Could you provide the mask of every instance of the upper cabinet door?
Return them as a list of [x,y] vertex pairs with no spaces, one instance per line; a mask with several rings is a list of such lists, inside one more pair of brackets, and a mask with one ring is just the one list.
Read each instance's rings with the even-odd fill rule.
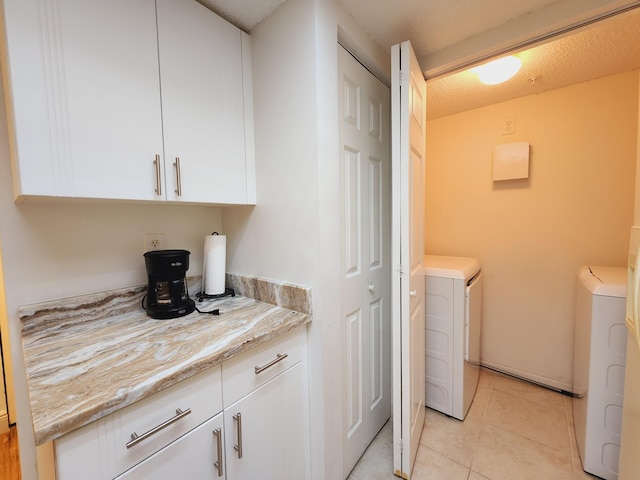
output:
[[[253,152],[247,148],[247,136],[252,137],[252,106],[250,90],[249,45],[249,37],[240,30],[193,0],[157,0],[157,7],[161,89],[164,135],[167,199],[194,202],[227,203],[255,203],[255,186],[250,180],[253,176]],[[248,86],[249,98],[244,98]]]
[[4,0],[7,58],[6,69],[11,97],[8,107],[13,119],[12,157],[14,162],[14,183],[16,196],[30,195],[151,200],[161,198],[156,193],[155,155],[162,155],[162,134],[155,11],[155,0],[99,0]]

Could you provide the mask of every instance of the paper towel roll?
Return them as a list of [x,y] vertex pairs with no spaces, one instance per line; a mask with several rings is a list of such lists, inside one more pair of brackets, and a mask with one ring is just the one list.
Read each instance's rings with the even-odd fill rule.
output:
[[203,293],[207,295],[217,295],[225,293],[226,250],[226,236],[214,234],[205,237],[204,246],[204,254],[203,277],[202,283],[203,287]]

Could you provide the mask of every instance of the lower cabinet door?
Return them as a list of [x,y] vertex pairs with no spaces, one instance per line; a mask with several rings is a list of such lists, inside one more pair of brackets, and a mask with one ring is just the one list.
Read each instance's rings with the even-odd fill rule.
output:
[[165,480],[188,479],[209,479],[224,478],[224,451],[223,414],[220,413],[175,441],[145,460],[117,477],[116,480],[140,480],[144,479]]
[[297,480],[309,478],[308,437],[305,405],[307,400],[305,374],[305,363],[301,362],[271,380],[227,408],[224,412],[227,465],[227,480],[246,480],[250,479],[271,480]]

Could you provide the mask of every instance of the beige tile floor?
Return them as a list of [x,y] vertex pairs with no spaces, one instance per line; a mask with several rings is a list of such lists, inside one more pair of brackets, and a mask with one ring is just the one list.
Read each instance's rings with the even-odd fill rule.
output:
[[[575,440],[571,398],[539,386],[483,369],[476,394],[468,414],[463,422],[428,409],[412,478],[418,480],[582,480],[595,478],[582,470]],[[392,473],[392,430],[390,420],[369,447],[349,476],[347,480],[398,480]]]

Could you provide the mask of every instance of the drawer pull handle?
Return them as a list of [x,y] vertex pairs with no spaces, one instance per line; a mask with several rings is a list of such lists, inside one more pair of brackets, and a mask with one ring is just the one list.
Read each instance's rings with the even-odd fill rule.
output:
[[263,366],[256,366],[255,369],[255,374],[258,374],[274,365],[288,357],[288,353],[280,354],[278,353],[275,359]]
[[237,437],[237,444],[233,446],[236,451],[238,456],[238,460],[242,458],[242,422],[241,413],[237,413],[236,415],[233,415],[233,419],[236,421]]
[[136,431],[131,434],[131,439],[126,445],[127,450],[132,447],[162,430],[170,425],[183,418],[191,413],[191,409],[189,408],[183,411],[178,408],[175,416],[141,435],[137,435]]
[[222,444],[222,432],[221,428],[218,428],[213,431],[213,433],[216,437],[217,445],[217,461],[214,462],[214,466],[218,472],[218,478],[223,476],[223,463],[222,457],[223,459]]

